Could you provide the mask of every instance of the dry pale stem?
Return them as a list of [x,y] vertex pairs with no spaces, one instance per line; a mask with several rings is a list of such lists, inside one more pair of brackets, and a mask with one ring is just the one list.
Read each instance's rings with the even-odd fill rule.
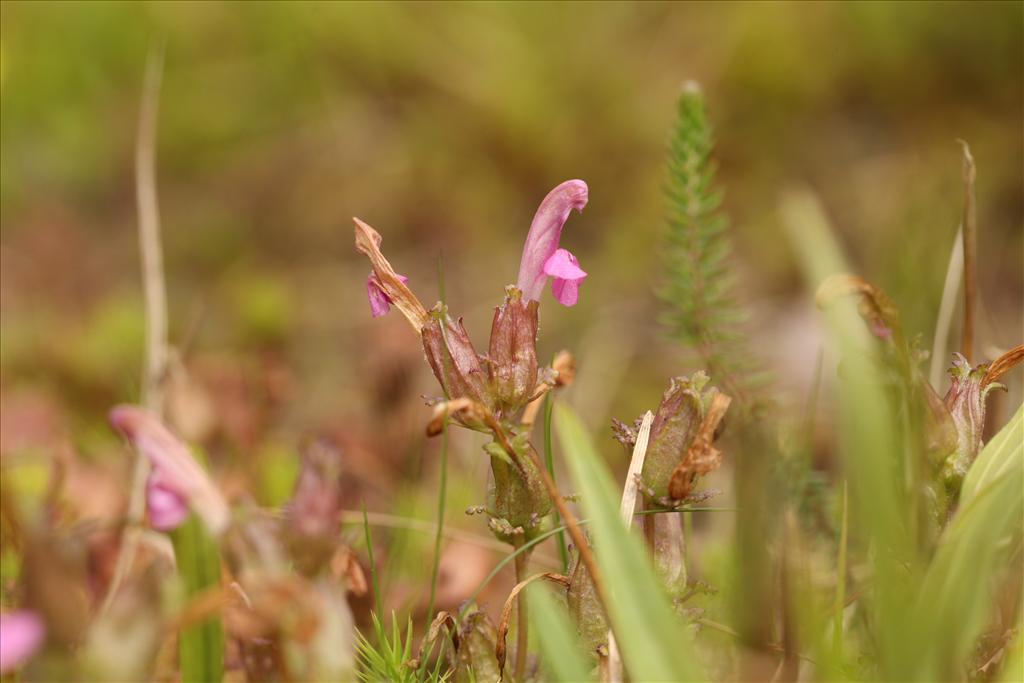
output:
[[[161,46],[151,50],[147,62],[140,108],[135,156],[135,178],[139,236],[145,310],[146,357],[142,399],[145,406],[156,415],[162,415],[164,401],[162,387],[168,359],[166,290],[164,277],[156,180],[156,136],[159,98],[163,68],[163,50]],[[100,609],[101,615],[108,610],[133,562],[145,509],[145,490],[150,468],[146,458],[137,452],[133,470],[127,514],[127,523],[110,585]]]

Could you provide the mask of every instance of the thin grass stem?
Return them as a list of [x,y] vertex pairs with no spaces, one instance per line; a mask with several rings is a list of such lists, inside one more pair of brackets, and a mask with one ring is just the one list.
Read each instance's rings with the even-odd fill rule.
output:
[[[554,399],[550,393],[545,397],[544,408],[544,424],[543,431],[545,463],[553,481],[555,478],[553,459],[552,432],[552,422]],[[559,551],[559,556],[561,560],[563,573],[568,575],[569,567],[569,555],[564,532],[559,532],[556,536],[556,541]],[[556,510],[556,519],[560,519]]]

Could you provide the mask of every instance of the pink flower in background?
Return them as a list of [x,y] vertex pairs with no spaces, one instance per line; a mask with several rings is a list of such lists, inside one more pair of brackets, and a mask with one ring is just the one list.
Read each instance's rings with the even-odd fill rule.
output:
[[186,497],[174,487],[173,483],[163,470],[155,467],[151,472],[147,482],[146,500],[148,517],[152,527],[160,531],[169,531],[178,527],[187,519],[189,512],[188,501]]
[[[372,270],[367,279],[367,292],[371,310],[372,317],[378,317],[387,313],[390,309],[393,302],[381,286],[376,274]],[[403,283],[407,283],[408,279],[406,276],[397,274],[397,278]]]
[[0,674],[5,674],[18,667],[32,656],[43,642],[46,630],[43,621],[35,612],[26,610],[0,614]]
[[534,217],[524,246],[517,285],[526,300],[538,300],[548,279],[553,277],[552,290],[555,297],[562,305],[571,306],[577,302],[579,285],[588,274],[579,267],[577,259],[567,250],[558,248],[562,229],[572,210],[582,211],[588,200],[588,187],[583,180],[568,180],[555,187],[542,201]]
[[[167,524],[178,518],[178,525],[185,517],[180,503],[186,501],[204,521],[213,533],[220,534],[228,527],[230,514],[226,503],[206,472],[192,456],[187,446],[173,434],[156,416],[138,406],[123,405],[113,408],[109,417],[111,424],[129,439],[137,450],[150,460],[154,470],[147,485],[147,505],[154,525]],[[155,511],[156,519],[152,518]]]

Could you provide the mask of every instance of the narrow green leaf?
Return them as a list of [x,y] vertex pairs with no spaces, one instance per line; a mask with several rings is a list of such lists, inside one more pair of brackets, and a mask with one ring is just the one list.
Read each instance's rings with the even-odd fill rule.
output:
[[[207,531],[206,526],[192,513],[185,522],[171,533],[179,573],[183,580],[187,600],[216,587],[220,584],[220,561],[217,544]],[[221,616],[217,615],[182,630],[179,636],[179,663],[182,683],[216,683],[222,680],[223,670],[224,634]]]
[[564,681],[583,682],[591,680],[590,670],[574,628],[567,615],[564,604],[559,604],[547,586],[538,583],[526,590],[529,619],[534,630],[544,665],[552,681]]
[[984,448],[969,470],[965,478],[961,493],[961,505],[968,505],[978,492],[990,483],[1015,467],[1019,467],[1024,459],[1024,403],[1012,418],[991,440]]
[[566,406],[558,405],[555,419],[560,442],[574,479],[583,496],[582,504],[591,522],[595,553],[609,591],[612,596],[609,617],[631,679],[639,681],[669,681],[704,680],[694,656],[690,638],[679,619],[671,612],[669,598],[660,585],[639,539],[626,529],[619,516],[619,501],[611,475],[595,450],[580,419]]

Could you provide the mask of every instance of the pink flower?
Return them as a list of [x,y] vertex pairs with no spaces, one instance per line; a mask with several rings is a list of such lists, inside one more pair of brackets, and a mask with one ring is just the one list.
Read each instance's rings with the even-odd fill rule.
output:
[[187,498],[173,486],[172,480],[166,475],[162,469],[154,467],[148,479],[146,496],[147,510],[150,523],[153,528],[160,531],[170,531],[181,525],[188,518],[189,510]]
[[588,274],[579,267],[576,257],[566,250],[558,248],[562,229],[572,209],[582,211],[588,200],[588,186],[581,180],[568,180],[553,189],[541,203],[534,217],[524,247],[517,284],[526,300],[538,300],[549,277],[554,278],[552,289],[555,298],[564,305],[571,306],[577,302],[579,284]]
[[[387,313],[390,309],[393,302],[382,287],[378,278],[375,272],[371,271],[367,279],[367,292],[371,310],[372,317],[378,317]],[[397,277],[403,284],[408,282],[408,278],[400,274],[396,274]]]
[[226,503],[206,472],[193,457],[186,446],[154,415],[137,406],[123,405],[114,407],[109,416],[111,424],[129,439],[137,450],[151,461],[153,472],[147,486],[147,505],[151,515],[155,512],[154,526],[169,523],[178,517],[179,524],[185,516],[177,499],[188,502],[214,534],[220,534],[228,527],[230,514]]
[[0,674],[5,674],[13,670],[29,659],[43,642],[46,630],[43,621],[35,612],[26,610],[0,614]]

